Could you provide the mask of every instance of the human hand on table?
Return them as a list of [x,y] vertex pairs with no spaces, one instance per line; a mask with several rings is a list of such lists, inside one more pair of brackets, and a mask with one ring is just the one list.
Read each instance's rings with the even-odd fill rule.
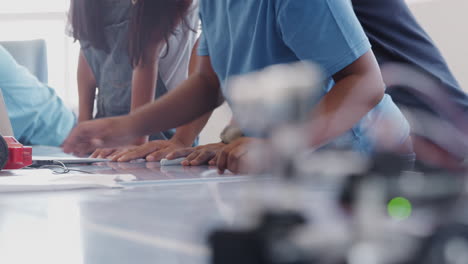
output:
[[79,124],[73,129],[68,137],[63,144],[63,150],[67,153],[72,153],[79,156],[84,156],[94,151],[99,148],[108,148],[128,145],[134,141],[137,137],[131,118],[127,116],[123,116],[119,117],[107,118],[83,122]]
[[169,140],[157,140],[148,142],[140,146],[118,154],[113,157],[111,161],[125,162],[141,158],[144,158],[148,161],[159,161],[164,158],[169,154],[179,149],[186,148],[187,146],[179,140],[175,139]]
[[227,145],[217,153],[216,157],[212,160],[210,165],[216,165],[220,174],[223,174],[227,170],[237,174],[252,174],[262,173],[270,167],[269,160],[270,150],[270,144],[266,140],[258,138],[242,137]]
[[194,147],[186,148],[182,148],[172,152],[165,157],[170,160],[186,157],[186,158],[181,164],[184,166],[198,166],[206,164],[215,165],[214,159],[217,153],[227,145],[221,142],[220,143],[216,143]]
[[126,146],[117,148],[100,148],[94,151],[90,156],[90,158],[109,159],[114,159],[114,157],[115,157],[133,150],[139,147],[136,145],[130,145]]

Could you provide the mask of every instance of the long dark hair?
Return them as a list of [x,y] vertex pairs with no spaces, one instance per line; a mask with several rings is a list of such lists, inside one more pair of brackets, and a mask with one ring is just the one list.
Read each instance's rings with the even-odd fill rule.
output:
[[88,41],[92,47],[106,51],[108,51],[108,46],[105,38],[104,29],[104,25],[102,13],[103,10],[102,1],[98,0],[72,0],[70,4],[69,19],[72,35],[75,40],[81,40]]
[[[168,45],[168,41],[171,35],[175,33],[177,27],[181,22],[186,26],[188,30],[195,30],[189,27],[187,19],[187,15],[190,11],[190,7],[192,4],[192,0],[133,0],[134,5],[132,9],[131,20],[129,31],[129,52],[131,63],[135,66],[139,64],[145,64],[145,55],[150,45],[164,43]],[[166,53],[169,48],[167,45]]]
[[[187,15],[190,11],[193,0],[132,0],[133,4],[131,14],[131,19],[129,29],[129,54],[132,65],[145,64],[145,54],[150,46],[154,44],[167,43],[171,35],[174,34],[177,27],[180,23],[184,23],[186,30],[194,30],[189,25],[187,19]],[[92,47],[103,50],[107,52],[109,48],[105,38],[104,29],[104,22],[102,18],[103,7],[102,0],[72,0],[70,7],[69,17],[72,33],[74,39],[88,41]],[[170,48],[168,44],[166,51]]]

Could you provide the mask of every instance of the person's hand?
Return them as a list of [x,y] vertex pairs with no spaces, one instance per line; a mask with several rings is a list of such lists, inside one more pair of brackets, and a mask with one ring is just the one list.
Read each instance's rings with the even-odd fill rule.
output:
[[79,124],[73,129],[68,137],[63,144],[63,150],[67,153],[72,153],[80,156],[84,156],[94,151],[99,148],[107,148],[127,145],[133,142],[136,137],[134,129],[135,129],[130,117],[126,116],[119,117],[107,118],[84,122]]
[[183,148],[172,152],[165,157],[170,160],[185,157],[187,158],[181,163],[184,166],[198,166],[206,164],[215,165],[214,159],[217,153],[227,145],[221,142],[217,143],[200,146],[187,148]]
[[126,153],[135,149],[139,146],[135,145],[128,145],[128,146],[116,148],[100,148],[94,151],[90,156],[90,158],[108,159],[112,159],[116,156]]
[[175,139],[169,140],[159,140],[151,141],[145,144],[125,152],[120,153],[112,158],[113,161],[123,162],[127,162],[133,160],[141,158],[146,158],[147,161],[159,161],[164,158],[170,153],[175,151],[186,147],[186,145],[179,141]]
[[216,165],[220,174],[223,174],[227,170],[237,174],[238,173],[244,174],[251,173],[260,173],[268,169],[268,153],[269,145],[267,141],[263,139],[256,138],[242,137],[227,145],[217,154],[213,161]]

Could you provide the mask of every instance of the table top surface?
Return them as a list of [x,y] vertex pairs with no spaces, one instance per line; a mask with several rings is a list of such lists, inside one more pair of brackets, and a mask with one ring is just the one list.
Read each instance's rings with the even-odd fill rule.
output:
[[[207,243],[207,235],[216,228],[233,226],[246,220],[248,215],[256,210],[258,205],[252,202],[252,194],[275,181],[270,178],[232,175],[218,175],[216,171],[208,167],[188,167],[174,166],[161,168],[158,162],[148,163],[109,163],[78,166],[73,168],[101,174],[134,174],[138,181],[127,183],[123,189],[102,189],[67,191],[0,194],[0,263],[117,263],[209,263],[210,253]],[[309,206],[325,206],[322,199],[317,198],[328,192],[327,188],[316,187],[309,190],[307,199],[302,200]],[[276,186],[265,192],[265,197],[283,200],[281,190]],[[0,172],[0,176],[20,175],[22,171],[16,172]]]

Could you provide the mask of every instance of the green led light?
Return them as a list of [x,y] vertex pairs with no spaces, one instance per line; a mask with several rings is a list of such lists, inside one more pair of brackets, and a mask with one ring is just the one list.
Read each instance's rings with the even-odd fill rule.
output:
[[398,197],[393,199],[388,203],[387,208],[388,213],[390,217],[396,220],[404,220],[410,217],[410,216],[412,212],[412,206],[410,202],[410,201],[402,197]]

